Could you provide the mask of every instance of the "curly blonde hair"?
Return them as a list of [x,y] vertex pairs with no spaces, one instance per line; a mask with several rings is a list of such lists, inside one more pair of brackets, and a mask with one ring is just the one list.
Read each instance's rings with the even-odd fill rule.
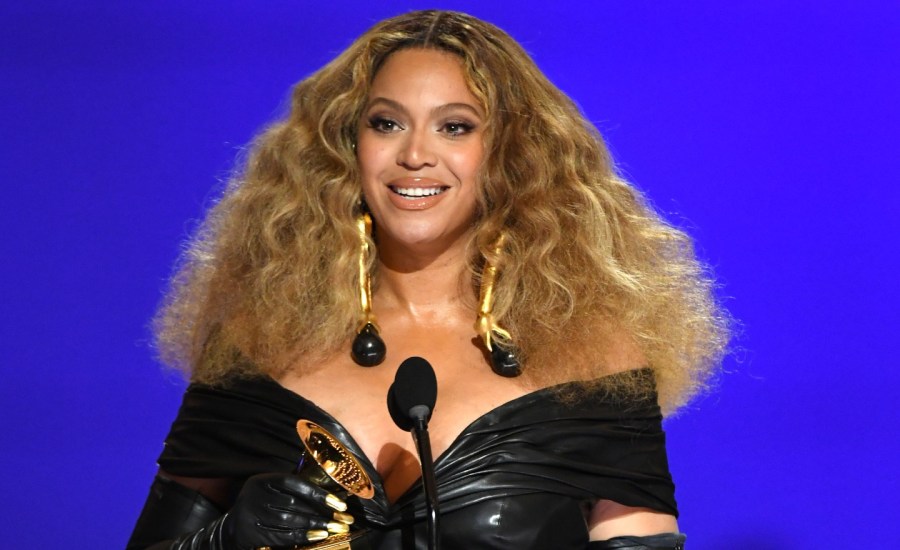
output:
[[[569,98],[550,82],[513,38],[494,26],[463,13],[420,10],[377,23],[338,57],[294,88],[289,116],[258,136],[243,172],[233,180],[190,243],[154,324],[163,361],[189,372],[194,380],[212,383],[237,372],[279,373],[289,368],[303,368],[340,351],[352,337],[359,316],[356,218],[360,210],[360,181],[353,143],[373,77],[390,53],[406,48],[430,48],[455,54],[461,61],[467,83],[487,115],[478,217],[469,247],[472,294],[477,297],[480,271],[486,260],[501,267],[495,287],[494,318],[510,332],[528,381],[543,386],[577,379],[587,385],[615,368],[605,363],[612,346],[635,345],[654,374],[664,410],[672,411],[701,387],[721,360],[728,338],[727,316],[715,301],[711,279],[694,255],[690,238],[661,219],[638,191],[618,176],[600,135]],[[505,248],[498,256],[492,246],[500,232],[507,234]],[[373,261],[369,270],[378,281]]]

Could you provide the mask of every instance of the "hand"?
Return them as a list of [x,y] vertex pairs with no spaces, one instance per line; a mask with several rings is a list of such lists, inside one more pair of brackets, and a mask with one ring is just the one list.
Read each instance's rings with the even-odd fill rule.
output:
[[178,541],[172,546],[172,550],[251,550],[261,547],[287,547],[302,546],[324,539],[331,533],[346,533],[354,518],[344,513],[347,504],[325,490],[294,475],[286,474],[261,474],[248,479],[229,512],[205,528]]

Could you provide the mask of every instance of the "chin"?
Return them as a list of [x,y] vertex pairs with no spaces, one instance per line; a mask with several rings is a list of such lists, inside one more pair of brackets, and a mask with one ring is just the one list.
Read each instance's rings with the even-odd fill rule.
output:
[[398,232],[385,235],[386,239],[396,246],[400,247],[417,248],[425,246],[429,247],[442,244],[446,249],[463,242],[470,229],[469,225],[464,229],[450,230],[430,224],[423,224],[417,227],[410,224],[402,227]]

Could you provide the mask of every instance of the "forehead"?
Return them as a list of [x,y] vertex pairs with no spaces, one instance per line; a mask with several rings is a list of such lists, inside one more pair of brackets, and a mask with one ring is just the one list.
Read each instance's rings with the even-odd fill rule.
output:
[[478,108],[479,104],[469,87],[461,59],[453,53],[432,49],[415,48],[401,50],[393,53],[386,59],[375,75],[370,88],[370,100],[379,97],[388,97],[392,99],[438,99],[443,98],[457,102],[464,101]]

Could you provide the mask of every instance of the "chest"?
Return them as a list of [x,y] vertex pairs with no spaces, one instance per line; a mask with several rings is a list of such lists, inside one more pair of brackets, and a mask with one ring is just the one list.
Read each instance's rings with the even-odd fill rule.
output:
[[396,427],[387,409],[387,395],[399,364],[409,356],[418,355],[426,358],[434,368],[438,383],[438,397],[429,425],[432,453],[436,461],[468,425],[494,408],[523,395],[529,391],[514,379],[502,378],[492,372],[477,347],[472,346],[475,353],[467,353],[466,348],[456,348],[455,353],[439,349],[423,350],[410,346],[394,346],[380,366],[366,368],[358,366],[347,357],[336,357],[314,372],[301,377],[285,376],[279,381],[287,388],[310,400],[336,418],[347,430],[379,473],[390,501],[394,501],[421,476],[421,468],[411,434]]

